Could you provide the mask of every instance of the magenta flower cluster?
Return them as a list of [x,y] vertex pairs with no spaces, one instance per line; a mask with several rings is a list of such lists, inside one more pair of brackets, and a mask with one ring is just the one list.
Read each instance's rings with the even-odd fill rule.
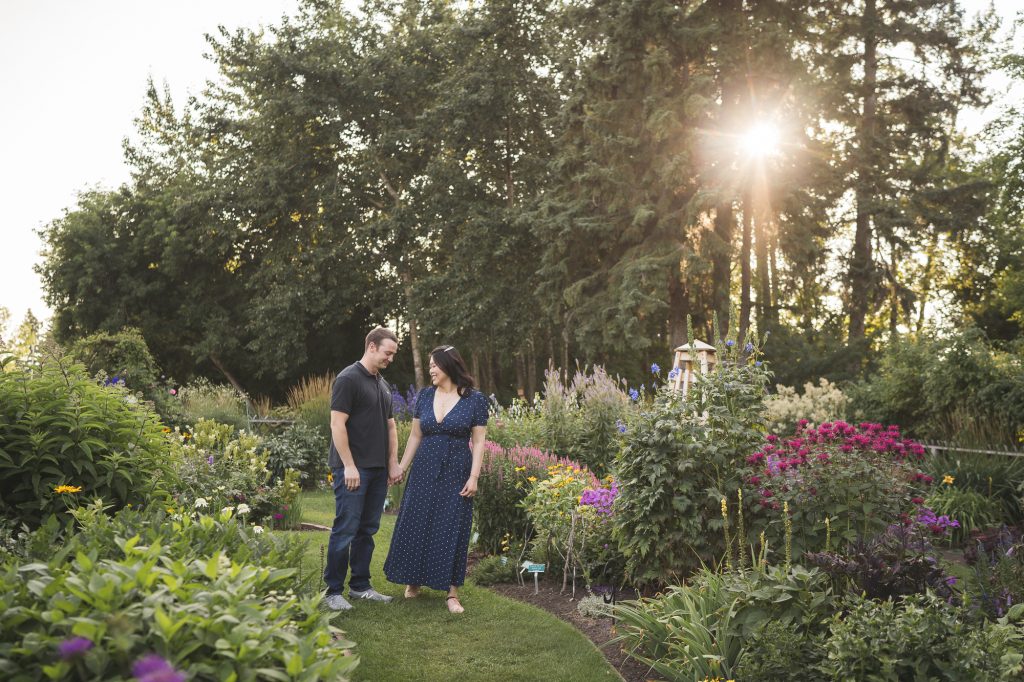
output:
[[70,660],[78,656],[83,654],[94,646],[92,641],[84,637],[75,637],[62,641],[58,646],[58,654],[62,660]]
[[584,466],[573,460],[540,450],[536,448],[519,446],[507,448],[491,441],[485,441],[482,471],[485,475],[495,474],[499,483],[503,482],[505,469],[504,464],[510,465],[514,471],[519,471],[526,475],[547,476],[547,472],[554,467],[567,467],[586,471],[591,480],[591,487],[596,487],[600,485],[596,478]]
[[581,506],[592,506],[596,512],[604,516],[611,516],[613,512],[613,507],[614,501],[618,494],[618,489],[617,484],[613,482],[609,488],[603,487],[585,490],[582,494],[579,502]]
[[[789,469],[802,466],[811,461],[827,463],[831,457],[828,445],[844,453],[858,452],[884,454],[900,460],[922,461],[925,456],[925,447],[910,439],[902,438],[898,426],[892,425],[885,427],[876,423],[865,423],[855,426],[842,421],[824,423],[816,428],[808,428],[808,420],[800,420],[794,438],[784,439],[772,434],[766,435],[766,443],[761,449],[747,457],[747,462],[752,465],[764,464],[766,475],[775,476]],[[928,478],[922,474],[920,480]]]

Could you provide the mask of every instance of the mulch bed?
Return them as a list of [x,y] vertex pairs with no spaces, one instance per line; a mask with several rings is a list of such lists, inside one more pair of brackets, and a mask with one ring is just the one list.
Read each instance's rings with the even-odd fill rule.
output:
[[[660,679],[650,672],[648,667],[627,656],[619,645],[607,643],[616,636],[611,619],[606,618],[590,618],[582,616],[577,609],[578,599],[572,599],[571,588],[564,594],[560,592],[561,585],[542,581],[539,586],[539,593],[535,595],[532,578],[526,578],[526,587],[521,587],[517,584],[502,584],[490,586],[490,589],[504,596],[542,608],[572,625],[589,638],[602,652],[606,659],[627,682],[644,682]],[[578,598],[583,597],[587,592],[578,588],[576,594]]]

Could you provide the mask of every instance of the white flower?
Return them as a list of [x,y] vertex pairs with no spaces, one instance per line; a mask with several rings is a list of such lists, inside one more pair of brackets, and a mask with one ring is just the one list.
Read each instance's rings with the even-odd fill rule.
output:
[[253,528],[254,535],[255,534],[259,534],[263,533],[264,530],[262,526],[256,525]]
[[196,508],[204,508],[208,507],[208,501],[204,498],[201,497],[196,499],[194,504]]
[[224,491],[226,488],[226,486],[222,485],[217,488],[217,491]]
[[244,503],[240,503],[236,509],[236,513],[240,515],[245,514],[251,511],[250,507]]
[[234,511],[234,507],[230,506],[226,506],[221,510],[221,514],[230,517]]

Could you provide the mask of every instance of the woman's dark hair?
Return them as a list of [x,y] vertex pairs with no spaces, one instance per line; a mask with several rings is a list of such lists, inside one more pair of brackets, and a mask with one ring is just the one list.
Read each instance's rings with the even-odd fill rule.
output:
[[462,357],[453,346],[445,345],[433,349],[430,354],[436,366],[450,378],[457,388],[458,396],[465,397],[475,386],[475,380],[470,374]]

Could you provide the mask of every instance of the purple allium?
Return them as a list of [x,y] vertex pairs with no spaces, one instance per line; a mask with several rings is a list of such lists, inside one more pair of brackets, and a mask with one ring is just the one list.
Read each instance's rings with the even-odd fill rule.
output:
[[93,642],[87,638],[83,637],[74,637],[63,641],[58,646],[58,652],[61,659],[65,660],[69,660],[83,654],[94,646]]
[[133,674],[139,682],[185,682],[186,678],[185,674],[175,670],[168,661],[156,654],[150,654],[134,662],[132,669]]

